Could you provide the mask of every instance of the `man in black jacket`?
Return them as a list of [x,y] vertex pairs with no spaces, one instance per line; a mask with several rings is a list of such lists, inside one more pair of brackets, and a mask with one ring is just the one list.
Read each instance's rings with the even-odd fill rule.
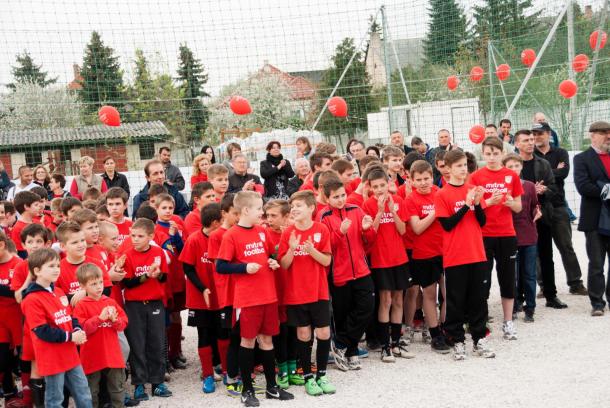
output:
[[[588,278],[589,296],[592,307],[592,316],[603,316],[606,303],[610,298],[610,285],[607,285],[604,275],[604,269],[606,258],[610,253],[610,236],[599,234],[599,225],[601,210],[603,204],[600,196],[602,187],[610,182],[610,157],[608,153],[610,149],[610,122],[599,121],[592,124],[589,129],[591,137],[591,147],[574,157],[574,177],[576,188],[581,196],[580,216],[578,230],[585,232],[587,254],[589,259],[588,270]],[[606,301],[603,298],[605,293]]]
[[[550,142],[551,138],[551,127],[545,122],[534,124],[532,128],[536,146],[535,155],[549,162],[554,175],[557,192],[553,200],[553,221],[548,229],[543,227],[543,240],[547,245],[540,252],[541,259],[548,257],[548,262],[552,263],[552,241],[556,245],[560,253],[566,274],[568,286],[571,294],[587,296],[588,293],[582,282],[582,272],[572,244],[572,229],[568,210],[565,199],[564,182],[570,172],[570,161],[568,152],[564,149],[559,147],[553,147]],[[553,238],[550,243],[545,237],[549,232]]]
[[554,265],[552,261],[552,235],[550,231],[550,226],[553,221],[553,203],[556,199],[557,192],[553,173],[549,163],[534,154],[535,146],[534,137],[530,130],[519,130],[515,135],[515,144],[523,161],[522,178],[534,183],[543,215],[541,219],[537,221],[538,239],[538,254],[541,266],[543,293],[546,299],[546,306],[558,309],[568,308],[557,296],[554,272]]
[[240,191],[257,191],[257,184],[262,196],[263,187],[260,178],[256,175],[248,173],[248,159],[243,153],[235,153],[232,159],[232,165],[234,169],[234,173],[229,178],[229,182],[228,193],[236,193]]

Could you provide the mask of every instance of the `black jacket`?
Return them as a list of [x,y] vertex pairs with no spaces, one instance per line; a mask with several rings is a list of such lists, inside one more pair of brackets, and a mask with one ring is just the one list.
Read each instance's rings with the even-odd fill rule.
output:
[[101,176],[109,189],[113,187],[119,187],[126,191],[129,197],[130,195],[130,189],[128,181],[125,175],[117,172],[114,173],[115,177],[111,180],[108,175],[105,171]]
[[[548,161],[551,167],[555,179],[555,183],[557,187],[557,193],[561,195],[561,197],[565,202],[564,180],[568,177],[570,170],[570,161],[568,152],[564,148],[554,147],[552,145],[548,153],[544,154],[537,149],[536,148],[534,154]],[[566,165],[562,168],[558,168],[559,162],[562,162]]]
[[291,178],[295,175],[290,163],[287,159],[286,161],[286,165],[278,170],[277,166],[273,164],[268,160],[265,160],[260,163],[260,176],[264,179],[265,197],[270,198],[283,198],[285,199],[289,197],[287,190],[290,178]]
[[290,179],[289,180],[287,188],[287,193],[289,197],[300,189],[304,181],[297,175],[296,175]]
[[247,181],[254,180],[255,184],[262,184],[259,177],[257,175],[246,173],[245,175],[241,175],[234,173],[228,179],[229,183],[228,192],[231,193],[236,193],[241,191],[244,185]]
[[576,188],[581,197],[580,212],[578,230],[586,232],[596,231],[598,228],[602,202],[600,196],[601,192],[601,188],[604,184],[610,183],[610,179],[598,154],[592,147],[578,154],[574,157],[574,179]]

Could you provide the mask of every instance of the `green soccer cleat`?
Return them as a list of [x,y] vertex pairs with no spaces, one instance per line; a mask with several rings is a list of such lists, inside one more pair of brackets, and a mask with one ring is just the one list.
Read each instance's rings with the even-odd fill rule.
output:
[[289,377],[287,373],[282,374],[284,375],[278,375],[276,381],[278,386],[282,389],[288,389],[290,385]]
[[324,394],[334,394],[336,391],[336,387],[332,384],[331,384],[326,375],[324,375],[319,378],[318,377],[317,383],[321,390],[322,390]]
[[303,376],[299,374],[295,371],[293,371],[288,376],[290,385],[294,385],[301,386],[305,384],[305,381]]
[[310,377],[305,383],[305,389],[307,394],[313,396],[318,396],[324,394],[323,390],[318,384],[313,377]]

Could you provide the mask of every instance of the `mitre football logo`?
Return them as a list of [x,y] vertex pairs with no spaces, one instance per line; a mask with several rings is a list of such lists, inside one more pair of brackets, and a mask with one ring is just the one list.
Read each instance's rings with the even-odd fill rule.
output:
[[262,241],[265,242],[266,239],[265,234],[264,232],[259,232],[259,236]]
[[314,242],[319,243],[321,240],[321,233],[314,233],[313,237],[314,241]]
[[512,175],[509,175],[505,176],[505,183],[510,184],[512,181]]

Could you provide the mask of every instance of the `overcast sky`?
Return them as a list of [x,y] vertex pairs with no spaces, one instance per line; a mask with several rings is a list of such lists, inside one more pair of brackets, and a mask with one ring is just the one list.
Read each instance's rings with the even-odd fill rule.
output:
[[[285,71],[298,71],[326,68],[337,44],[345,37],[354,37],[358,43],[367,30],[369,15],[375,14],[381,4],[385,4],[391,34],[394,39],[421,37],[426,33],[428,0],[300,0],[255,0],[251,1],[219,0],[69,0],[0,0],[0,84],[11,83],[10,65],[14,64],[16,54],[26,49],[53,76],[59,76],[59,83],[66,84],[72,80],[72,63],[82,63],[84,49],[92,30],[99,31],[105,44],[114,48],[128,79],[133,68],[134,49],[142,48],[155,68],[175,75],[179,44],[185,41],[202,61],[209,75],[207,91],[215,95],[222,86],[237,80],[261,67],[265,60]],[[535,7],[550,12],[558,12],[564,0],[534,0]],[[599,9],[602,0],[578,0],[581,5],[590,4]],[[467,10],[472,2],[462,0]]]

